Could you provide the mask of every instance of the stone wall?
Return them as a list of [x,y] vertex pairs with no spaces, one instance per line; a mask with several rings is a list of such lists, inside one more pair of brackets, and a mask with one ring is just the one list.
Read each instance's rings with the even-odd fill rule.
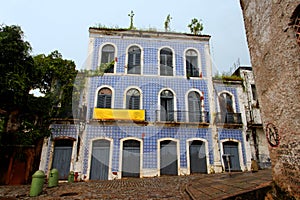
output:
[[300,198],[300,191],[299,187],[300,183],[300,145],[299,147],[300,132],[300,47],[297,43],[296,33],[294,28],[291,24],[291,17],[299,11],[299,0],[274,0],[270,1],[252,0],[242,0],[240,1],[243,12],[247,36],[251,58],[262,113],[263,123],[266,134],[270,133],[271,137],[269,146],[273,172],[273,178],[276,184],[283,190],[288,192],[297,199]]

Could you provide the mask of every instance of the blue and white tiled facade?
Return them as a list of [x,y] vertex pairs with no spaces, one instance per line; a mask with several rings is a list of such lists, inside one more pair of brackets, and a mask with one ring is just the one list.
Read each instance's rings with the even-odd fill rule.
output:
[[[223,149],[223,142],[237,142],[240,159],[240,170],[246,170],[249,166],[248,145],[245,139],[245,130],[242,123],[237,126],[224,127],[215,123],[215,114],[220,112],[218,96],[221,92],[227,91],[234,99],[234,112],[239,113],[243,112],[239,101],[240,95],[239,93],[241,86],[232,86],[224,84],[213,84],[211,73],[211,67],[209,53],[209,36],[197,36],[174,33],[154,33],[134,31],[106,30],[90,28],[89,59],[88,69],[94,70],[99,66],[101,58],[101,50],[106,43],[115,46],[115,66],[114,73],[106,73],[102,76],[88,77],[83,104],[87,107],[87,111],[84,130],[80,130],[76,125],[54,125],[53,138],[72,138],[74,142],[70,169],[81,173],[89,180],[92,168],[91,163],[93,141],[102,139],[110,142],[109,174],[107,179],[122,178],[122,157],[123,153],[122,144],[126,139],[136,140],[141,143],[140,156],[141,164],[139,177],[160,176],[160,142],[164,140],[176,141],[178,165],[178,175],[191,174],[191,163],[189,155],[190,151],[189,146],[192,141],[202,141],[205,145],[206,173],[222,172],[224,167],[222,157]],[[93,119],[99,89],[106,87],[112,89],[112,102],[111,109],[126,109],[126,92],[130,88],[138,89],[141,93],[141,109],[145,110],[145,120],[141,123],[118,120],[108,123],[102,120]],[[157,112],[160,108],[159,99],[162,90],[172,91],[174,98],[174,109],[176,113],[174,122],[161,122],[157,117]],[[189,123],[187,114],[188,106],[188,93],[194,90],[200,94],[202,101],[202,111],[207,114],[203,123]],[[127,74],[127,50],[132,45],[138,46],[141,50],[142,58],[141,75]],[[174,76],[159,76],[159,50],[165,47],[171,49],[173,53]],[[190,49],[195,50],[198,54],[200,76],[187,78],[185,67],[185,52]],[[40,168],[45,171],[51,170],[51,164],[54,140],[48,139],[44,146]]]

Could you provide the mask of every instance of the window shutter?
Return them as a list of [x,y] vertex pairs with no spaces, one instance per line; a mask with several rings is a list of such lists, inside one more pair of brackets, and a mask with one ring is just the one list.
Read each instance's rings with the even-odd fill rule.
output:
[[170,121],[174,121],[174,99],[172,98],[168,100],[168,104],[167,106],[168,108],[167,107],[168,111],[168,120]]
[[110,95],[106,95],[105,98],[106,96],[105,101],[105,108],[111,108],[112,102],[112,96]]
[[105,96],[106,95],[101,94],[99,96],[98,94],[97,104],[97,108],[104,108]]
[[140,108],[140,96],[131,96],[127,95],[127,104],[126,108],[129,109],[139,110]]
[[172,67],[173,67],[173,63],[172,54],[168,55],[167,56],[167,66]]
[[133,104],[132,109],[135,109],[136,110],[140,109],[140,96],[133,96],[132,98]]
[[195,92],[191,92],[188,96],[189,115],[189,121],[194,122],[200,122],[202,121],[201,104],[200,96],[199,94]]
[[111,99],[112,101],[111,95],[104,94],[100,94],[99,96],[98,94],[97,104],[97,108],[111,108]]

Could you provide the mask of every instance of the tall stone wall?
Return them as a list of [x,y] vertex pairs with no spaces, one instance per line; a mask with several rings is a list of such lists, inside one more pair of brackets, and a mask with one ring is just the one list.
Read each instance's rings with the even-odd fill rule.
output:
[[300,0],[242,0],[240,1],[243,12],[246,31],[255,79],[261,107],[264,128],[270,142],[269,147],[272,164],[273,178],[276,184],[283,190],[300,200],[300,99],[300,45],[297,43],[296,32],[294,28],[291,24],[291,19],[299,10]]

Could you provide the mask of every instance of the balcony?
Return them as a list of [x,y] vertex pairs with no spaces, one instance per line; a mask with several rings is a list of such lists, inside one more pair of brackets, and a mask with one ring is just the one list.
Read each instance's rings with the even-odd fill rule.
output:
[[102,108],[94,108],[93,117],[93,119],[100,120],[121,120],[140,121],[145,121],[145,110],[138,110],[124,109],[120,109]]
[[237,125],[242,125],[242,122],[241,113],[217,113],[216,116],[216,124],[220,124]]
[[202,112],[182,111],[170,111],[160,110],[156,110],[155,115],[155,121],[158,122],[177,123],[191,123],[195,124],[204,123],[209,123],[209,112]]

